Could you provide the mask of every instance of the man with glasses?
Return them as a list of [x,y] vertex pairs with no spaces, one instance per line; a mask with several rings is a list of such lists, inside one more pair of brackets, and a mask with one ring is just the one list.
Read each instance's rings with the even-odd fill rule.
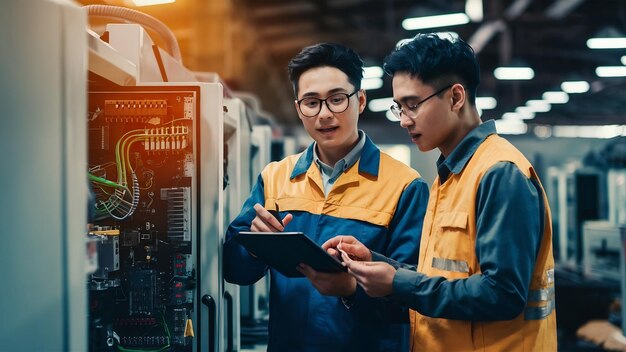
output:
[[445,39],[433,34],[420,34],[407,43],[396,48],[385,60],[384,70],[393,77],[393,93],[395,104],[390,108],[421,152],[438,148],[441,154],[437,162],[438,175],[432,187],[422,234],[418,266],[404,265],[370,250],[353,237],[339,236],[322,245],[332,253],[340,249],[350,271],[370,297],[388,297],[411,309],[412,342],[411,351],[556,351],[556,325],[554,305],[554,266],[550,212],[546,197],[534,168],[516,147],[497,135],[494,120],[482,123],[474,102],[479,79],[479,67],[472,48],[460,39]]
[[[333,274],[317,272],[305,264],[298,266],[303,278],[287,278],[251,256],[231,238],[240,231],[302,231],[319,244],[338,234],[352,234],[368,246],[400,262],[416,264],[422,223],[428,196],[428,187],[417,172],[382,152],[357,126],[359,116],[366,106],[365,90],[360,89],[363,62],[354,51],[342,45],[323,43],[304,48],[288,65],[289,75],[296,96],[294,106],[306,130],[314,141],[304,152],[270,164],[263,170],[240,214],[230,225],[224,247],[224,273],[227,281],[239,284],[252,284],[265,275],[269,268],[271,275],[269,336],[268,351],[403,351],[408,349],[409,331],[407,310],[396,310],[397,315],[392,315],[387,300],[370,298],[358,287],[354,278],[346,273]],[[278,220],[268,210],[279,211]]]

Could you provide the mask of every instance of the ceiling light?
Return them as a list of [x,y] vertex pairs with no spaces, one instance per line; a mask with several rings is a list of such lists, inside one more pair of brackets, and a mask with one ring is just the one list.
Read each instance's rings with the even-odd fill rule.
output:
[[395,122],[399,122],[400,120],[390,111],[392,110],[388,110],[385,114],[386,118],[390,121]]
[[563,104],[568,102],[569,100],[569,96],[566,92],[560,91],[546,91],[542,96],[543,99],[551,104]]
[[473,22],[481,22],[483,19],[483,1],[481,0],[466,0],[465,8],[465,12],[468,16]]
[[383,84],[383,80],[380,78],[364,78],[361,82],[361,89],[368,90],[372,90],[381,88]]
[[162,4],[173,3],[176,1],[174,0],[131,0],[134,5],[139,7],[144,6],[148,6]]
[[625,77],[626,75],[626,66],[598,66],[595,71],[597,76],[600,77]]
[[530,110],[534,112],[547,112],[551,110],[551,104],[544,100],[530,100],[526,102],[526,107]]
[[368,106],[369,110],[373,112],[380,112],[385,111],[390,109],[390,108],[394,103],[393,98],[389,97],[390,98],[386,98],[374,99],[369,101]]
[[522,134],[526,134],[528,126],[524,122],[520,120],[510,119],[500,119],[495,121],[498,134],[511,134],[515,135]]
[[626,55],[625,55],[621,57],[621,61],[623,65],[626,65]]
[[611,26],[606,26],[599,31],[594,37],[587,40],[587,46],[591,49],[617,49],[626,48],[626,37],[623,32],[616,28]]
[[626,48],[626,38],[592,38],[587,40],[587,44],[588,48],[593,49],[617,49]]
[[476,97],[476,107],[480,109],[485,110],[493,109],[497,106],[497,102],[495,98],[491,97]]
[[379,78],[383,76],[383,71],[381,67],[379,66],[372,66],[368,67],[363,67],[363,78]]
[[588,91],[590,87],[589,83],[585,81],[566,81],[561,84],[561,88],[564,92],[572,94],[575,93],[584,93]]
[[607,139],[619,136],[626,136],[626,125],[619,125],[581,126],[572,125],[570,126],[553,126],[553,135],[556,137],[585,138],[598,138]]
[[503,80],[529,80],[534,78],[534,70],[529,67],[499,67],[494,70],[494,75],[496,79]]
[[407,30],[414,30],[428,28],[444,27],[465,24],[470,22],[469,17],[464,13],[454,13],[450,14],[440,15],[409,18],[402,21],[402,27]]
[[521,114],[514,112],[506,112],[508,113],[504,113],[501,117],[501,119],[506,120],[523,120],[523,118],[521,115]]
[[534,119],[535,115],[535,112],[530,108],[526,106],[520,106],[515,109],[515,110],[521,117],[522,119],[526,120],[530,119]]

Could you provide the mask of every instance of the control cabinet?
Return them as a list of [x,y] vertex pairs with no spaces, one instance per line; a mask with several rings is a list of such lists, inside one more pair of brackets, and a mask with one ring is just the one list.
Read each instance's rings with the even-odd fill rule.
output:
[[219,84],[198,83],[190,86],[167,85],[128,87],[93,85],[88,93],[88,175],[93,195],[90,236],[97,244],[98,268],[88,277],[89,301],[89,350],[94,351],[108,351],[130,349],[181,351],[208,350],[201,347],[219,348],[221,309],[218,298],[221,292],[220,243],[217,216],[219,205],[221,149],[222,90]]

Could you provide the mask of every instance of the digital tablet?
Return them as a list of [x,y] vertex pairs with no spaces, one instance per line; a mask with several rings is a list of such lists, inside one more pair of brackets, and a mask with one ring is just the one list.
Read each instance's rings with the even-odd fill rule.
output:
[[328,273],[346,271],[346,268],[335,258],[331,256],[315,242],[301,232],[241,232],[233,238],[238,242],[244,246],[248,251],[259,259],[289,278],[305,276],[295,269],[299,263],[304,263],[310,266],[317,271]]

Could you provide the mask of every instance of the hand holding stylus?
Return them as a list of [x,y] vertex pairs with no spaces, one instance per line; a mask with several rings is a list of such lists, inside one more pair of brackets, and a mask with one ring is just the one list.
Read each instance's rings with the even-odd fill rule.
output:
[[[288,214],[281,219],[278,213],[278,208],[276,204],[276,211],[272,210],[272,212],[269,211],[260,204],[253,205],[256,212],[256,216],[253,220],[251,224],[251,231],[258,232],[282,232],[289,223],[293,218],[293,214]],[[276,214],[272,214],[273,211]]]

